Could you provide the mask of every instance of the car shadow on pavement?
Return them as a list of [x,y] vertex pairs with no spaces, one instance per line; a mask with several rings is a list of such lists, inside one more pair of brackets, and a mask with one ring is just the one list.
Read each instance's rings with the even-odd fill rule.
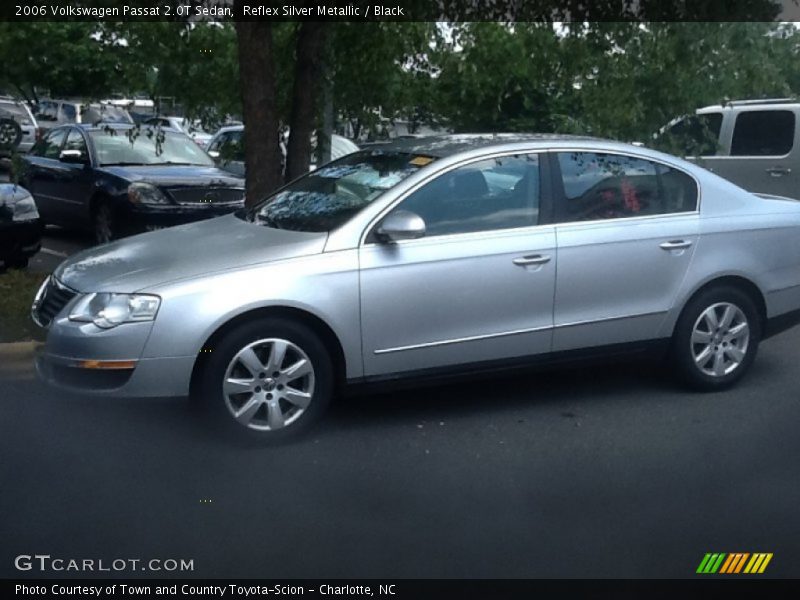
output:
[[594,398],[634,396],[642,399],[654,394],[686,392],[666,369],[652,362],[638,361],[586,366],[558,366],[529,369],[511,374],[486,374],[468,381],[439,384],[380,393],[359,393],[338,398],[325,420],[333,427],[345,429],[381,423],[447,418],[454,419],[483,413],[497,415],[516,412],[534,406],[553,406],[567,415],[573,402]]

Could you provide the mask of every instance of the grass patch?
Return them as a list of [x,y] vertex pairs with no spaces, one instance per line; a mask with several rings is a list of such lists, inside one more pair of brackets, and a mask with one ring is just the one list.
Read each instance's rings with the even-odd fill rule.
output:
[[30,308],[37,289],[48,275],[41,273],[34,273],[24,270],[10,269],[4,272],[0,272],[0,343],[35,340],[44,341],[44,333],[32,321],[30,315]]

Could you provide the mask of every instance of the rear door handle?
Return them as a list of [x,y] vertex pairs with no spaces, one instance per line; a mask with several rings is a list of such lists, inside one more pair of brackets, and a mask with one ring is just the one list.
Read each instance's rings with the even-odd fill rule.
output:
[[660,248],[667,250],[675,250],[688,248],[692,245],[692,241],[680,240],[670,240],[672,241],[667,241],[660,244]]
[[791,168],[775,167],[771,167],[764,170],[768,173],[773,177],[781,177],[787,175],[791,173]]
[[513,259],[512,263],[518,266],[537,265],[541,265],[546,263],[551,260],[550,256],[536,254],[538,255],[531,255],[520,257]]

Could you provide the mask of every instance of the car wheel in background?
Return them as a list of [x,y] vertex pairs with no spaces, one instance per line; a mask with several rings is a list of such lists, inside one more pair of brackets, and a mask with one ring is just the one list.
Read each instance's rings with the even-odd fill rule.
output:
[[729,286],[719,286],[703,291],[686,306],[676,325],[671,348],[672,359],[682,379],[692,387],[702,391],[721,390],[731,386],[745,374],[755,358],[761,335],[761,325],[759,312],[752,298],[741,289]]
[[22,131],[18,123],[12,119],[8,118],[0,118],[0,149],[8,151],[17,148],[22,138]]
[[196,388],[215,423],[240,436],[264,443],[279,442],[303,432],[323,413],[330,401],[334,390],[334,372],[331,358],[325,345],[313,331],[301,323],[277,318],[262,318],[239,326],[224,335],[215,347],[209,348],[210,356],[202,371],[200,385]]

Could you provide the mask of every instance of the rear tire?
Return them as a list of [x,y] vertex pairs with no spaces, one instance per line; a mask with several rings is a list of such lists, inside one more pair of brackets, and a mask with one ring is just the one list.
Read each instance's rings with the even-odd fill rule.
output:
[[729,286],[717,286],[702,292],[686,305],[676,325],[671,346],[671,358],[680,378],[691,387],[700,391],[715,391],[729,388],[745,375],[755,359],[761,337],[761,320],[758,309],[751,296],[737,287]]
[[333,395],[335,378],[333,364],[326,346],[310,328],[299,322],[271,317],[267,317],[244,323],[231,330],[213,347],[200,375],[196,392],[216,427],[220,427],[239,438],[259,443],[279,443],[303,433],[324,413]]

